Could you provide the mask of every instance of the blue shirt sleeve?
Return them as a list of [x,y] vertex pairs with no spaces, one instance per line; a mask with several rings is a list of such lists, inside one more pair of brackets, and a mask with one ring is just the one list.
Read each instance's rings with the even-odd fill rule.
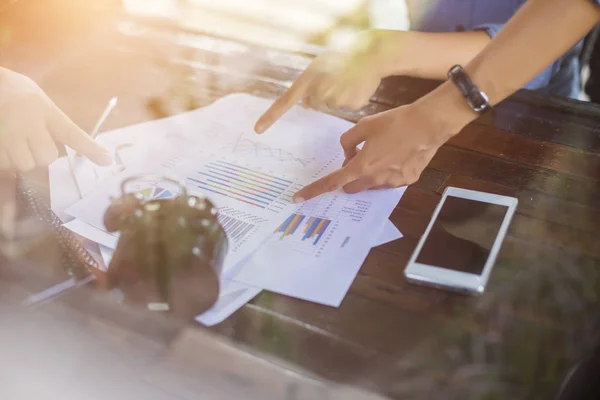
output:
[[[561,65],[561,59],[554,62],[537,76],[524,86],[524,88],[533,90],[546,87],[549,83],[553,75]],[[474,27],[473,30],[482,30],[487,32],[489,36],[493,39],[500,31],[505,24],[481,24]],[[600,4],[600,0],[593,0],[599,4]]]

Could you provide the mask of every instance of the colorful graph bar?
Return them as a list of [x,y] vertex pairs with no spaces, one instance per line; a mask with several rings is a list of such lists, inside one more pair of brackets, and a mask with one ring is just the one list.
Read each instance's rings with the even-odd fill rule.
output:
[[280,241],[286,236],[293,235],[296,231],[302,221],[304,220],[305,216],[298,214],[293,214],[287,218],[285,222],[280,225],[276,230],[275,233],[281,233]]
[[221,225],[230,239],[235,242],[241,239],[250,232],[255,225],[245,222],[235,218],[230,217],[226,215],[221,214],[217,217]]
[[302,230],[303,235],[301,240],[303,241],[314,238],[313,245],[317,245],[326,231],[332,221],[323,218],[311,217],[307,219],[306,216],[299,214],[292,214],[276,229],[274,233],[280,233],[281,235],[280,240],[282,240],[287,236],[291,236],[295,234],[302,222],[306,220],[304,229]]
[[331,222],[330,220],[312,217],[307,221],[307,225],[304,231],[304,235],[302,239],[303,240],[315,238],[313,244],[316,245],[320,240],[327,229]]
[[204,170],[197,172],[196,176],[186,178],[190,183],[202,190],[222,195],[228,197],[262,208],[266,208],[282,194],[283,194],[293,182],[254,170],[223,161],[208,163]]

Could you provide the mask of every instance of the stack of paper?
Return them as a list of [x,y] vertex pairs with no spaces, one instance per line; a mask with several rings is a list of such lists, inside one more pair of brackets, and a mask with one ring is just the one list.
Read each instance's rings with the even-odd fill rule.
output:
[[[110,167],[98,167],[83,158],[60,159],[50,167],[52,204],[54,210],[72,231],[90,241],[91,250],[100,255],[103,267],[108,265],[118,241],[118,234],[107,233],[102,221],[111,198],[121,196],[120,183],[128,177],[149,174],[170,177],[184,183],[189,194],[205,194],[219,209],[219,219],[229,238],[230,246],[221,277],[222,288],[219,299],[213,308],[196,318],[200,323],[210,325],[221,322],[264,289],[331,306],[339,306],[371,247],[403,237],[387,219],[404,192],[404,188],[373,191],[350,195],[341,191],[324,195],[302,204],[293,204],[290,197],[301,187],[339,168],[344,160],[338,137],[353,125],[341,119],[299,107],[292,109],[265,134],[259,136],[251,130],[255,122],[272,102],[246,94],[234,94],[226,97],[207,107],[172,117],[125,128],[100,135],[97,140],[114,152],[116,163]],[[159,179],[149,178],[140,181],[132,189],[149,197],[177,195],[174,190],[167,190]]]

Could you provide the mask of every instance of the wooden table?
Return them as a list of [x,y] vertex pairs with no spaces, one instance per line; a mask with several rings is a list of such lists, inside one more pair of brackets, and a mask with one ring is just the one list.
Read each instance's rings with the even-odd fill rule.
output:
[[[196,398],[211,380],[222,390],[228,385],[251,398],[269,398],[262,389],[285,381],[289,370],[299,374],[273,398],[311,398],[312,393],[298,389],[331,382],[355,387],[399,399],[550,398],[558,389],[570,368],[597,344],[600,283],[600,113],[597,106],[523,91],[500,105],[492,112],[474,122],[440,149],[417,183],[409,188],[390,218],[406,237],[372,250],[340,308],[331,308],[265,292],[220,325],[207,329],[124,309],[102,299],[102,294],[79,290],[37,312],[60,313],[66,321],[75,318],[78,335],[90,335],[108,349],[126,356],[122,371],[144,371],[144,383],[159,389],[152,398]],[[228,93],[246,92],[271,98],[281,93],[308,63],[312,55],[287,53],[178,30],[163,24],[134,20],[112,12],[98,12],[82,16],[55,16],[54,20],[45,17],[40,29],[53,33],[33,35],[21,43],[19,33],[4,54],[6,65],[30,74],[81,127],[89,130],[110,97],[119,96],[120,103],[105,128],[115,128],[205,105]],[[403,277],[404,267],[447,185],[517,196],[520,202],[484,297],[468,297],[408,284]],[[414,101],[437,83],[393,78],[385,81],[369,106],[357,113],[340,113],[350,120]],[[199,345],[207,331],[240,347],[236,357],[249,357],[254,361],[239,365],[216,351],[223,344]],[[270,373],[258,376],[253,365],[264,365],[256,359],[267,359]],[[18,32],[16,18],[10,21]]]

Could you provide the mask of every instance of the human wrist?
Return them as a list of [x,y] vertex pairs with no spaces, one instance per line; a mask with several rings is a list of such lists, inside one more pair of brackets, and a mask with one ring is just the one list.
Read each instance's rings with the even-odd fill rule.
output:
[[458,89],[452,82],[447,81],[430,93],[424,96],[415,102],[414,106],[432,115],[437,136],[444,142],[461,131],[466,125],[477,118],[478,114],[470,108]]

